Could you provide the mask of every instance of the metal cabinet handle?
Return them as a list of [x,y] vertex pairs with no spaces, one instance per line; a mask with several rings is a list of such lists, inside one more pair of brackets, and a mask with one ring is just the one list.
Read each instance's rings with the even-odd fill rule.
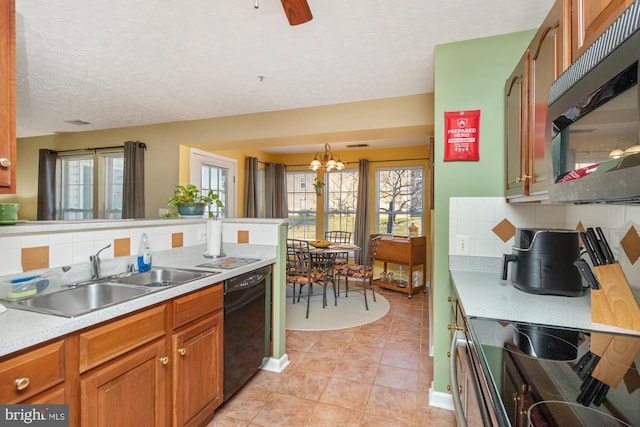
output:
[[450,325],[450,323],[447,327],[448,330],[452,330],[461,331],[463,330],[463,328],[462,326],[454,325]]
[[15,383],[16,390],[21,391],[25,389],[29,386],[31,380],[27,377],[22,377],[24,378],[19,378],[15,380],[14,385]]
[[457,298],[452,298],[454,297],[449,296],[447,300],[449,302],[456,302],[457,300]]
[[522,177],[516,177],[516,183],[518,183],[523,182],[523,183],[527,181],[527,180],[532,178],[532,176],[530,176],[523,174]]
[[[458,385],[458,393],[462,394],[462,386],[460,385]],[[453,389],[451,385],[447,385],[447,389],[448,391],[452,391],[452,389]]]
[[7,158],[0,158],[0,166],[7,168],[11,166],[11,161]]
[[184,356],[186,353],[186,348],[180,348],[179,347],[178,352],[181,356]]
[[162,357],[159,359],[160,361],[163,365],[167,365],[169,361],[169,357],[165,356],[166,357]]

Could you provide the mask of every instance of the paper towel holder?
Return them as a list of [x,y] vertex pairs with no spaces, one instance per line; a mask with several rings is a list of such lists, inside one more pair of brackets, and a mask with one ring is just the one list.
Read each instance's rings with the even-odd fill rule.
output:
[[[220,240],[220,248],[219,253],[218,255],[214,255],[210,253],[209,252],[209,245],[207,241],[207,248],[203,254],[204,258],[211,258],[215,259],[222,258],[226,257],[226,255],[223,251],[223,242],[221,237]],[[217,215],[208,219],[211,221],[218,221]],[[209,232],[209,230],[206,231]]]
[[220,247],[220,254],[218,255],[212,255],[205,251],[202,255],[206,258],[214,258],[212,259],[222,258],[226,257],[226,255],[222,250],[222,242],[221,240]]

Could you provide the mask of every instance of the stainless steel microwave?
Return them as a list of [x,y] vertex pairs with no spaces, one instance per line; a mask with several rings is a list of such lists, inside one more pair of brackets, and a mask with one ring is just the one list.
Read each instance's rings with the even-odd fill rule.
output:
[[640,2],[634,2],[605,32],[602,36],[561,75],[551,87],[547,112],[546,151],[551,162],[552,178],[549,185],[549,197],[552,202],[569,203],[607,203],[636,204],[640,202],[640,98],[638,80],[640,53]]

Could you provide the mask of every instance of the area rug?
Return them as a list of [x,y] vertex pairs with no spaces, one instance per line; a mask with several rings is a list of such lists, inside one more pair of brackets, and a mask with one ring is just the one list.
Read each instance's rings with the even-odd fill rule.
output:
[[376,302],[374,302],[371,293],[366,292],[370,310],[366,310],[362,293],[355,291],[349,293],[349,298],[345,297],[343,288],[339,297],[337,306],[334,305],[333,293],[328,290],[327,295],[329,305],[323,308],[321,290],[311,296],[309,319],[305,318],[307,303],[305,298],[306,288],[303,289],[303,296],[298,303],[292,304],[291,288],[287,286],[286,325],[286,330],[311,331],[334,330],[356,327],[373,322],[383,317],[389,311],[390,303],[381,295],[376,292]]

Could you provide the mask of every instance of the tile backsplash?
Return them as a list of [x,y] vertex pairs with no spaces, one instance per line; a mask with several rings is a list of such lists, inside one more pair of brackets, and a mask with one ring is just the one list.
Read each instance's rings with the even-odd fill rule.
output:
[[[580,229],[590,227],[601,227],[612,248],[615,258],[620,264],[632,287],[640,290],[640,261],[637,256],[640,251],[640,206],[612,205],[555,205],[533,204],[508,204],[503,197],[455,197],[450,199],[449,224],[449,254],[483,257],[501,257],[506,253],[511,253],[514,241],[512,232],[517,228],[551,228]],[[461,238],[467,239],[468,246],[466,254],[459,253],[460,247],[459,243]]]
[[[76,264],[89,264],[89,257],[106,246],[111,245],[100,254],[101,259],[105,260],[137,254],[141,233],[146,232],[149,237],[153,253],[184,247],[192,247],[206,244],[206,221],[154,220],[142,220],[135,222],[124,222],[103,227],[79,224],[78,228],[62,225],[63,231],[50,227],[41,232],[38,223],[20,225],[20,227],[4,228],[0,234],[0,277],[37,269],[53,268]],[[240,219],[223,220],[222,233],[223,244],[229,243],[234,244],[274,245],[278,240],[278,229],[274,222]]]

